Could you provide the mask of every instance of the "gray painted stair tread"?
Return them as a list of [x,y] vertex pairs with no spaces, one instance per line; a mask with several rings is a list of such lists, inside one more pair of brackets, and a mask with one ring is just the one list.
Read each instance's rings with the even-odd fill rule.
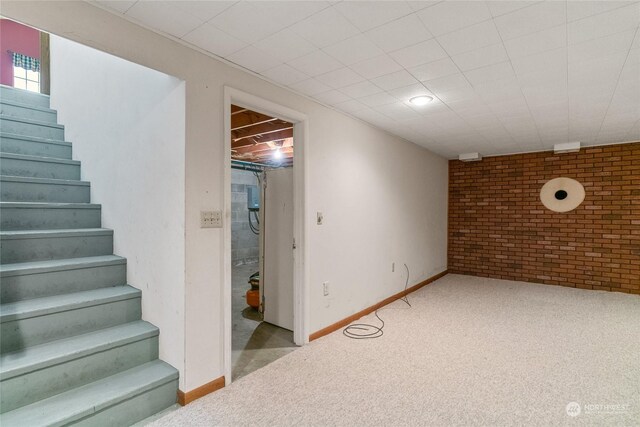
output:
[[0,415],[0,422],[4,427],[17,425],[34,427],[44,425],[66,425],[123,402],[145,392],[177,379],[178,373],[176,369],[160,360],[156,360],[106,378],[12,411]]
[[0,231],[0,239],[5,240],[31,238],[49,238],[68,237],[92,235],[94,236],[105,235],[112,235],[114,230],[102,228],[87,228],[85,229],[67,229],[45,230],[16,230]]
[[64,129],[64,125],[44,121],[36,120],[28,118],[12,116],[4,114],[0,114],[0,120],[5,120],[25,123],[39,126],[56,128],[57,129]]
[[116,255],[104,255],[99,256],[50,260],[4,264],[0,264],[0,277],[4,277],[25,274],[44,273],[54,271],[68,270],[107,265],[122,264],[126,263],[126,259]]
[[43,209],[41,208],[52,209],[97,209],[101,208],[101,204],[83,203],[68,203],[46,202],[0,202],[0,208],[26,208]]
[[5,132],[0,132],[0,138],[7,138],[24,140],[28,141],[39,142],[47,144],[55,144],[67,146],[72,146],[72,143],[66,141],[60,140],[51,139],[40,137],[27,135],[17,134]]
[[0,305],[0,323],[16,320],[35,317],[87,307],[105,304],[112,302],[141,297],[141,291],[128,285],[124,285],[72,293],[19,301]]
[[60,179],[44,178],[25,177],[21,176],[16,176],[2,175],[0,178],[2,181],[23,182],[45,184],[71,185],[85,186],[89,186],[91,184],[86,181]]
[[4,152],[0,152],[0,159],[10,159],[17,160],[32,161],[50,163],[55,163],[73,165],[80,165],[80,161],[41,156],[27,155],[11,153]]
[[32,104],[30,104],[19,102],[15,100],[9,99],[7,99],[3,97],[4,98],[0,98],[0,103],[14,106],[19,107],[42,111],[52,113],[56,112],[56,110],[49,108]]
[[120,346],[133,342],[142,340],[159,334],[158,328],[145,321],[137,321],[97,331],[26,348],[13,352],[0,355],[0,377],[4,380],[50,366],[55,365]]

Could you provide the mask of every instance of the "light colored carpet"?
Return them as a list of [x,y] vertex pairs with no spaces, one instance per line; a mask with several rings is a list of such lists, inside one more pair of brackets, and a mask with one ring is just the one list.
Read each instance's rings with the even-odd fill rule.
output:
[[[360,426],[438,425],[640,425],[640,297],[629,295],[454,275],[449,275],[410,295],[411,309],[398,301],[379,311],[386,323],[383,337],[372,340],[351,340],[337,332],[313,342],[230,385],[154,422],[153,426],[263,425],[268,426],[309,425]],[[567,415],[567,404],[577,402],[580,406],[580,415]],[[375,323],[371,314],[361,320]]]

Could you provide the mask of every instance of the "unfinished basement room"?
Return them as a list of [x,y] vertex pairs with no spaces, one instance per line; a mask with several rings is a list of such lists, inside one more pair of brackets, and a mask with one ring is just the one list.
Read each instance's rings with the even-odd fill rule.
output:
[[0,6],[0,423],[1,427],[88,426],[102,427],[309,426],[640,426],[640,0],[337,0],[2,0]]

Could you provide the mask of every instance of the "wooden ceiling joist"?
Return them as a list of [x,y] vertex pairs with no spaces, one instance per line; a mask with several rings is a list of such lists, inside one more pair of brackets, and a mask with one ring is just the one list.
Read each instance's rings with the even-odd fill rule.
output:
[[[235,149],[233,149],[233,152],[239,155],[254,153],[260,154],[269,153],[273,153],[274,149],[266,144],[261,144],[260,146],[250,147],[246,147]],[[288,153],[293,153],[293,147],[282,147],[280,150],[283,154]]]
[[270,132],[253,135],[248,136],[235,139],[232,142],[232,148],[236,148],[240,147],[249,146],[262,143],[266,143],[290,138],[293,138],[293,128],[287,128],[289,129],[270,131]]
[[233,115],[247,111],[248,111],[247,109],[235,105],[231,105],[231,114]]
[[239,112],[231,116],[231,130],[234,131],[252,126],[260,124],[267,123],[279,120],[279,119],[272,117],[259,113],[254,112],[249,110],[245,110],[247,111]]
[[[231,105],[231,135],[232,159],[270,165],[289,166],[293,163],[293,124],[285,121],[237,106]],[[274,151],[278,145],[283,158],[277,160],[273,158]]]

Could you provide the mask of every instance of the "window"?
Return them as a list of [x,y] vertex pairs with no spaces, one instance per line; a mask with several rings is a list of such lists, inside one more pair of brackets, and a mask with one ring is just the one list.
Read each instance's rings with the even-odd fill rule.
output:
[[40,92],[40,72],[38,71],[27,70],[27,69],[14,65],[13,69],[14,73],[14,87],[35,92]]

